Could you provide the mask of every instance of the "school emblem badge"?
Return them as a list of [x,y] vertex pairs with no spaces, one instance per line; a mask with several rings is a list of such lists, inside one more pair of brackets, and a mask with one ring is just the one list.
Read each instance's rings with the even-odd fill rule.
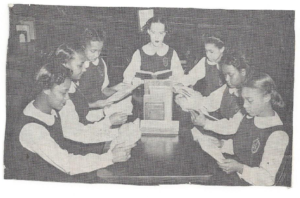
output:
[[168,66],[169,60],[167,57],[164,57],[163,60],[163,64],[166,68]]
[[257,152],[260,146],[260,142],[258,137],[257,139],[256,139],[253,141],[251,151],[253,154]]

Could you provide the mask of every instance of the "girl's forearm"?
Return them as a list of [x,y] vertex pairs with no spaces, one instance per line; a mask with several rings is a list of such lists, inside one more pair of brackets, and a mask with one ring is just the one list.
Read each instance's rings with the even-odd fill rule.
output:
[[110,96],[114,94],[116,92],[118,92],[114,89],[112,88],[114,87],[109,88],[107,87],[102,90],[102,91],[105,95],[109,97]]

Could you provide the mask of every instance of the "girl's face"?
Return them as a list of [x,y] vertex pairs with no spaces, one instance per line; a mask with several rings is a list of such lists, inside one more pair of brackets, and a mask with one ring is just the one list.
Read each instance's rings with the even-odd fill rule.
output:
[[251,88],[245,87],[243,88],[242,89],[242,97],[244,101],[244,105],[243,105],[246,111],[249,115],[253,117],[255,116],[259,116],[263,113],[266,106],[267,105],[268,105],[270,101],[270,97],[269,97],[263,93],[262,92],[261,90],[255,88]]
[[223,54],[225,48],[223,46],[220,50],[218,47],[217,48],[215,44],[214,44],[209,43],[205,44],[205,47],[206,55],[209,61],[217,63],[219,62]]
[[71,79],[67,78],[66,78],[64,82],[59,85],[55,84],[54,85],[51,89],[45,91],[48,97],[47,98],[48,103],[49,105],[52,109],[61,110],[66,103],[66,102],[69,98],[68,92],[71,84]]
[[243,82],[244,82],[246,74],[246,70],[244,69],[239,70],[235,67],[231,65],[224,65],[223,64],[222,69],[227,85],[231,88],[236,88],[240,87]]
[[86,45],[84,51],[86,56],[88,60],[88,61],[93,62],[100,56],[103,46],[103,42],[97,41],[90,41],[89,44]]
[[158,47],[162,46],[164,39],[164,38],[166,34],[165,29],[165,25],[161,23],[152,23],[150,27],[151,28],[147,30],[149,31],[147,31],[150,37],[150,40],[152,44],[156,47]]
[[82,54],[76,53],[71,60],[70,59],[66,65],[66,67],[72,70],[72,74],[71,78],[74,80],[79,80],[84,72],[86,71],[86,69],[83,65],[86,59],[85,58]]

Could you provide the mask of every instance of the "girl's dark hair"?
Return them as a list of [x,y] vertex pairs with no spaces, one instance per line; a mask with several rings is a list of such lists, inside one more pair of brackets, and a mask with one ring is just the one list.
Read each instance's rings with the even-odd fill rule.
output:
[[146,34],[147,30],[149,30],[151,27],[152,23],[161,23],[165,25],[165,32],[169,32],[170,30],[168,23],[166,19],[160,16],[153,16],[155,17],[150,18],[143,27],[142,29],[144,33],[145,32]]
[[35,80],[37,87],[36,91],[40,91],[45,89],[49,89],[53,87],[54,83],[55,84],[59,85],[64,82],[66,78],[71,78],[71,74],[72,74],[71,70],[61,65],[57,65],[53,63],[55,62],[51,62],[47,64],[46,64],[40,68],[35,77]]
[[275,82],[273,80],[268,74],[261,72],[255,72],[257,73],[253,73],[252,77],[249,79],[244,83],[243,87],[254,88],[261,90],[264,94],[270,94],[271,96],[271,103],[273,106],[282,107],[280,108],[284,107],[285,104],[280,94],[278,93]]
[[73,59],[76,54],[84,54],[81,48],[78,46],[73,45],[73,46],[70,44],[62,44],[56,49],[51,58],[53,59],[54,65],[64,65],[69,61],[72,59]]
[[106,35],[104,31],[101,31],[103,30],[98,31],[92,28],[86,28],[83,33],[80,40],[82,46],[86,46],[88,44],[92,41],[95,41],[104,42],[104,41],[106,37]]
[[217,36],[209,35],[211,36],[205,35],[204,34],[203,41],[204,39],[204,44],[214,44],[217,48],[221,49],[221,48],[225,47],[225,44],[223,40],[222,40]]
[[242,55],[236,52],[233,52],[229,54],[224,54],[220,62],[220,64],[223,68],[224,65],[231,65],[240,71],[242,70],[240,69],[245,69],[246,71],[246,77],[249,78],[251,77],[252,73],[252,69],[246,60],[245,56]]
[[58,85],[64,82],[66,78],[71,78],[72,72],[71,70],[64,66],[72,59],[73,59],[76,54],[79,53],[83,54],[82,48],[81,50],[79,46],[78,46],[67,44],[62,44],[55,50],[49,53],[45,64],[40,68],[36,74],[35,79],[35,81],[37,85],[37,90],[35,90],[35,92],[42,91],[40,90],[52,88],[51,87],[55,84],[59,84]]

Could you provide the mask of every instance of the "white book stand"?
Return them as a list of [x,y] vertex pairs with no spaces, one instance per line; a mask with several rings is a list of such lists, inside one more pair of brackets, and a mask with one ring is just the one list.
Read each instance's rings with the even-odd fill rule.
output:
[[160,80],[152,79],[150,80],[145,80],[144,89],[144,98],[143,102],[144,114],[144,120],[141,121],[141,130],[143,134],[169,135],[178,135],[179,127],[179,121],[172,121],[173,103],[172,80]]

